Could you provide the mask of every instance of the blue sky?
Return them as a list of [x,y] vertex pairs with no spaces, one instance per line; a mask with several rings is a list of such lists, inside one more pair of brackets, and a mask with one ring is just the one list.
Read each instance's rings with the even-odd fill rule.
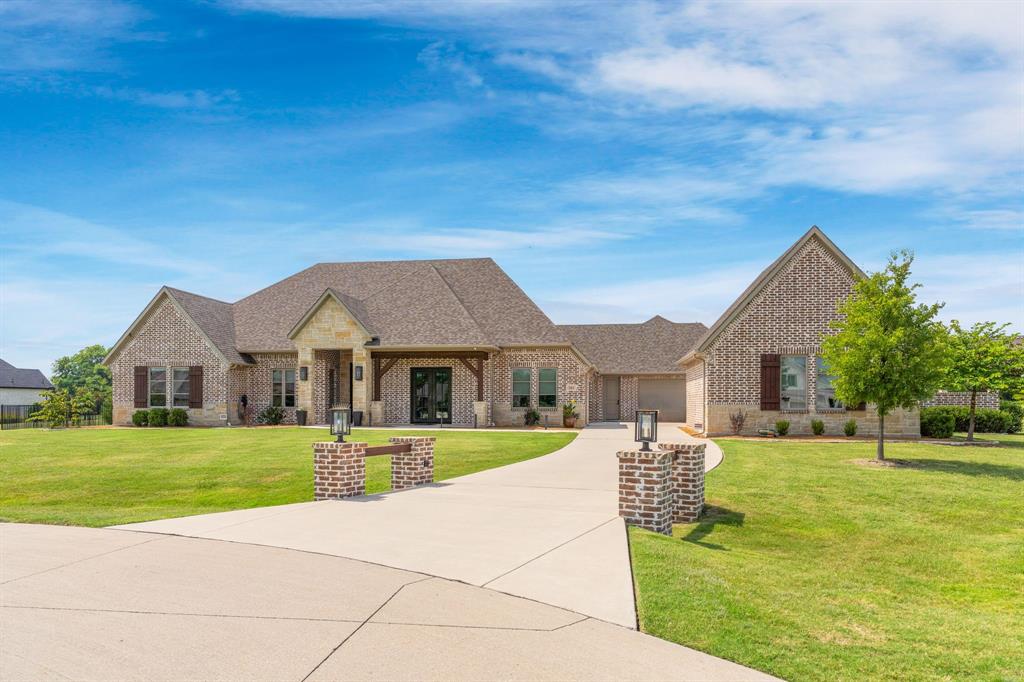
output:
[[1024,332],[1024,12],[1020,3],[595,3],[278,0],[41,3],[4,0],[0,13],[0,356],[18,366],[48,368],[53,359],[91,343],[112,344],[163,283],[232,301],[318,261],[493,256],[556,322],[642,321],[654,314],[710,324],[754,276],[812,224],[820,225],[863,269],[879,268],[892,248],[913,248],[923,299],[946,301],[945,318],[1005,321]]

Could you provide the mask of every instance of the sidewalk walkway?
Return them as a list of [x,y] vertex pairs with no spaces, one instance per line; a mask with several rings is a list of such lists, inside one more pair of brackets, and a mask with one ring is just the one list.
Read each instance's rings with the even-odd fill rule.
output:
[[[630,628],[637,627],[626,528],[618,515],[616,451],[634,447],[631,424],[605,423],[588,426],[570,445],[550,455],[416,489],[337,501],[303,503],[125,525],[122,529],[281,547],[349,558],[455,580],[531,599]],[[659,426],[664,441],[691,438],[671,424]],[[721,461],[720,450],[709,441],[708,467]]]

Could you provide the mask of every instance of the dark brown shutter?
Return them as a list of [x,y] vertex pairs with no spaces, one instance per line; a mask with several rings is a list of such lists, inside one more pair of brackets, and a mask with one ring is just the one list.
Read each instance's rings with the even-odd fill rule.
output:
[[203,366],[191,366],[189,369],[189,408],[203,408]]
[[761,354],[761,411],[780,410],[780,356],[776,354]]
[[133,399],[135,408],[146,408],[148,404],[148,367],[142,366],[136,366],[134,369],[134,392]]

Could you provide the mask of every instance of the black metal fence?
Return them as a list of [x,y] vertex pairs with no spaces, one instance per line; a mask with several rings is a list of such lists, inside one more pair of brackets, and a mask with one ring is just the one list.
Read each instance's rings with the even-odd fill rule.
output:
[[[40,410],[40,405],[36,405],[0,405],[0,430],[4,430],[28,428],[47,428],[51,426],[45,421],[29,420],[30,415]],[[80,415],[74,422],[69,418],[65,426],[93,426],[105,424],[100,414]]]

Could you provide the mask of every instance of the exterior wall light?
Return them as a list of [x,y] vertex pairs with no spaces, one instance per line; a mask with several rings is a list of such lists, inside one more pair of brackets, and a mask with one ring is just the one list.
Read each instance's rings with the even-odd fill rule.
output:
[[331,426],[331,434],[337,437],[337,442],[341,443],[344,442],[344,436],[351,434],[351,409],[347,407],[333,407],[331,410],[332,415]]
[[359,381],[363,380],[363,365],[355,365],[354,368],[354,380]]
[[299,377],[301,381],[308,381],[308,366],[301,366],[299,369]]
[[657,432],[658,410],[637,410],[635,418],[635,441],[642,442],[641,451],[651,451],[649,444],[657,441]]

